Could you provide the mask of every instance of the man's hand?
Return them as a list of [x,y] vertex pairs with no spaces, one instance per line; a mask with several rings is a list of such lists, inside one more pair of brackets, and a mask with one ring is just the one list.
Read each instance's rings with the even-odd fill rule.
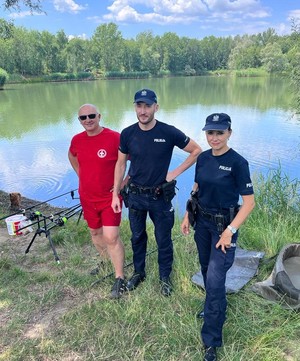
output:
[[115,214],[116,213],[120,213],[122,209],[121,204],[121,203],[120,199],[118,195],[113,194],[111,206]]

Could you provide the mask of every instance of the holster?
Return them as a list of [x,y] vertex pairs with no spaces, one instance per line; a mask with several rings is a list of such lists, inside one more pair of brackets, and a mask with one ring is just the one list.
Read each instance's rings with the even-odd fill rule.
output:
[[196,223],[197,214],[199,211],[199,206],[196,194],[192,194],[190,200],[189,198],[186,204],[186,210],[188,213],[188,219],[191,226],[194,227]]
[[169,202],[173,199],[176,194],[176,185],[177,181],[175,179],[169,182],[164,183],[160,186],[161,190],[163,196],[165,201],[168,202]]
[[120,191],[120,194],[123,200],[123,202],[126,208],[128,208],[128,204],[129,192],[129,187],[127,183]]

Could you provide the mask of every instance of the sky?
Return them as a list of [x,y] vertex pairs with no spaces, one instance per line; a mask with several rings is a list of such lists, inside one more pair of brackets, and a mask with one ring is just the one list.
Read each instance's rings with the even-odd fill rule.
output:
[[181,37],[185,36],[191,38],[202,39],[207,36],[225,37],[239,35],[261,33],[272,27],[278,35],[285,35],[291,32],[292,18],[300,23],[300,0],[294,0],[41,0],[42,9],[46,13],[31,13],[27,8],[4,10],[3,1],[0,0],[0,18],[13,21],[16,26],[22,26],[28,29],[41,31],[46,30],[53,34],[63,29],[67,36],[72,37],[90,38],[98,26],[112,22],[116,24],[123,37],[127,39],[134,39],[140,32],[151,31],[154,36],[160,36],[171,31]]

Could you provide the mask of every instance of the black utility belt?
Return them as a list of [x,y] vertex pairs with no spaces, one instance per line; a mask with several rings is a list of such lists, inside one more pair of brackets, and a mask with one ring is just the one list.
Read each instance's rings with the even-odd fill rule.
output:
[[226,214],[217,213],[219,214],[214,214],[206,212],[200,209],[199,212],[199,213],[202,217],[211,221],[217,224],[219,223],[223,223],[223,224],[230,221],[230,215],[228,214],[224,215]]
[[161,186],[147,187],[145,187],[133,184],[134,183],[130,183],[128,187],[128,191],[131,193],[136,194],[140,194],[157,195],[155,196],[162,194],[162,190]]
[[[133,183],[128,183],[126,193],[139,194],[144,194],[153,196],[154,199],[157,199],[161,195],[166,202],[171,202],[171,201],[174,197],[176,193],[176,180],[173,180],[169,182],[165,182],[162,184],[157,186],[149,187],[140,186]],[[124,195],[124,190],[123,193]]]
[[198,210],[199,214],[204,218],[216,224],[218,232],[223,232],[225,228],[229,225],[239,210],[239,207],[234,208],[234,207],[227,212],[225,214],[220,212],[215,214],[204,211],[199,205]]

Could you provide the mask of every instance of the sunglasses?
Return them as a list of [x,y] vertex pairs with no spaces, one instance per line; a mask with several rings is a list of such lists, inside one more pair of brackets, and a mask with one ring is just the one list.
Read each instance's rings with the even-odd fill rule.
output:
[[82,121],[86,120],[87,118],[92,119],[96,119],[94,118],[98,115],[96,114],[89,114],[87,115],[80,115],[78,118]]

